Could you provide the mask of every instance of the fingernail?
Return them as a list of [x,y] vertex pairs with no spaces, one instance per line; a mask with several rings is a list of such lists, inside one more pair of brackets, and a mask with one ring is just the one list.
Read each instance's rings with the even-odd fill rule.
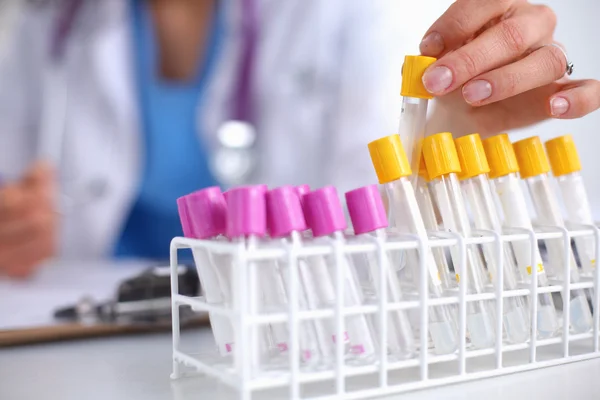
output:
[[550,100],[551,115],[555,116],[559,116],[565,114],[568,110],[570,105],[567,99],[566,99],[562,97],[556,97]]
[[443,39],[441,35],[436,32],[432,32],[425,37],[420,44],[420,50],[421,54],[429,56],[435,56],[439,55],[443,51],[445,47]]
[[435,67],[432,69],[428,69],[424,74],[422,78],[423,83],[428,92],[435,94],[441,94],[452,84],[453,78],[452,72],[449,68],[445,67]]
[[490,97],[492,93],[492,88],[491,84],[487,81],[483,80],[476,80],[471,82],[464,86],[462,91],[464,99],[469,103],[473,103],[481,101],[486,99]]

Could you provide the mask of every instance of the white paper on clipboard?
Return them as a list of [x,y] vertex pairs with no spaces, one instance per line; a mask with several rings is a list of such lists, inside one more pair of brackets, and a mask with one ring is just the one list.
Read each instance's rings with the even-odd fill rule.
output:
[[140,273],[151,264],[147,261],[134,261],[122,262],[100,261],[91,262],[57,261],[41,267],[37,274],[28,280],[11,280],[4,278],[0,278],[0,330],[20,329],[55,325],[57,323],[53,318],[54,311],[59,308],[73,305],[84,296],[89,296],[98,302],[113,298],[118,284],[124,280]]

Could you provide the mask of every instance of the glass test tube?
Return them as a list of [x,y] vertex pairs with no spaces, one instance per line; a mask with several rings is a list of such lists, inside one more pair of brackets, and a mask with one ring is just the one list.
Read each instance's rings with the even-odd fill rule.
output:
[[[487,175],[490,170],[484,151],[481,139],[478,134],[471,134],[454,140],[456,146],[461,168],[461,185],[474,221],[474,228],[482,230],[489,230],[501,234],[502,228]],[[525,342],[529,337],[529,315],[527,305],[523,297],[510,297],[504,299],[503,316],[504,326],[509,342],[516,343]],[[503,286],[505,290],[518,290],[518,271],[513,259],[512,253],[508,244],[503,244],[503,262],[501,266],[497,258],[496,247],[495,243],[487,243],[482,245],[490,279],[494,285],[498,285],[497,276],[498,268],[503,268]]]
[[[532,225],[524,195],[520,182],[519,173],[519,168],[514,151],[507,134],[492,136],[482,142],[490,168],[490,174],[491,182],[503,211],[505,227],[532,230]],[[517,265],[522,280],[529,283],[531,278],[533,264],[537,270],[538,287],[548,287],[548,280],[537,244],[534,249],[535,259],[531,260],[530,242],[519,240],[511,243]],[[559,326],[553,299],[551,293],[540,293],[538,297],[537,323],[538,333],[541,338],[548,338],[555,334]]]
[[[178,210],[185,237],[207,240],[216,238],[225,233],[226,203],[219,187],[210,187],[177,199]],[[226,306],[231,302],[226,274],[223,270],[228,268],[227,264],[216,264],[211,259],[206,249],[194,248],[192,252],[198,275],[201,283],[202,293],[207,304]],[[220,355],[227,356],[232,353],[235,339],[232,323],[226,316],[209,314],[209,318],[215,341]]]
[[[308,309],[314,310],[321,309],[330,309],[334,307],[336,297],[335,288],[325,258],[321,256],[309,256],[299,260],[300,270],[300,277],[307,292],[307,303]],[[336,329],[334,320],[331,318],[327,319],[319,319],[315,321],[315,325],[322,354],[325,359],[333,359],[335,350],[334,345],[336,341]],[[312,231],[309,225],[309,220],[307,211],[304,205],[304,196],[310,192],[309,185],[299,185],[294,188],[300,200],[307,228],[301,234],[303,240],[305,245],[310,245],[313,238]],[[350,352],[350,343],[348,333],[344,332],[342,336],[344,346],[343,353],[349,356]]]
[[[254,251],[265,246],[266,242],[264,238],[267,232],[266,221],[266,189],[265,185],[240,187],[229,190],[226,198],[227,206],[227,236],[234,242],[243,244],[248,251]],[[254,296],[244,301],[249,301],[250,314],[281,312],[286,312],[287,297],[283,280],[279,267],[275,261],[249,261],[248,266],[250,286],[255,288]],[[278,322],[265,325],[254,326],[250,331],[252,350],[251,362],[254,370],[260,370],[264,364],[268,368],[282,366],[286,362],[281,357],[281,353],[288,351],[288,337],[287,322]]]
[[[315,243],[329,245],[336,242],[342,245],[345,241],[343,233],[347,226],[345,216],[336,189],[332,186],[327,186],[304,195],[304,213],[313,234]],[[349,358],[351,362],[360,364],[374,362],[377,350],[373,326],[364,314],[349,315],[344,318],[346,331],[350,342],[350,351]],[[332,255],[324,257],[327,269],[335,284],[334,288],[338,288],[338,284],[343,285],[344,296],[342,305],[349,308],[365,304],[365,297],[361,290],[356,270],[349,257],[343,256],[338,260],[334,253]],[[337,267],[345,278],[338,283]],[[334,302],[327,306],[334,307],[337,300],[334,296]],[[314,262],[309,268],[314,271]],[[337,323],[334,330],[337,334]],[[338,335],[334,334],[334,340]]]
[[[303,245],[300,233],[307,229],[299,197],[294,187],[290,186],[283,186],[267,192],[266,196],[267,208],[267,223],[270,236],[275,239],[280,239],[286,244]],[[298,341],[301,353],[300,357],[305,367],[315,368],[331,359],[326,359],[330,352],[330,340],[319,340],[314,321],[300,321],[298,325]],[[307,310],[309,302],[308,298],[313,295],[313,291],[307,290],[305,286],[306,281],[301,279],[302,274],[300,271],[306,268],[306,264],[298,260],[297,267],[298,275],[297,294],[298,310]],[[291,298],[292,293],[289,289],[291,285],[292,273],[291,267],[286,260],[278,262],[284,284],[284,290],[288,293],[283,296],[288,302]]]
[[[378,177],[379,183],[385,186],[389,203],[390,223],[401,233],[418,235],[422,237],[428,237],[420,212],[412,185],[408,178],[412,173],[399,136],[391,135],[369,143],[369,149],[372,161]],[[449,306],[444,305],[432,307],[429,313],[429,331],[434,347],[434,351],[439,354],[447,354],[455,351],[457,347],[457,340],[456,325],[453,321],[453,315]],[[430,248],[425,253],[420,255],[426,259],[425,264],[428,271],[421,271],[427,274],[429,297],[439,298],[444,295],[440,273]],[[406,250],[407,267],[411,269],[413,278],[417,280],[420,275],[418,250]],[[414,282],[413,286],[418,290],[418,282]]]
[[[595,225],[589,201],[581,173],[581,165],[575,144],[571,135],[565,135],[546,142],[545,145],[553,174],[556,178],[563,202],[567,213],[568,221],[580,225]],[[596,266],[595,245],[595,236],[582,236],[574,239],[583,271],[591,275]]]
[[[544,225],[563,227],[565,226],[555,195],[551,189],[548,174],[550,167],[540,139],[536,136],[513,143],[514,150],[521,173],[521,177],[527,184],[536,212],[539,222]],[[565,250],[569,252],[568,256],[570,271],[570,282],[575,283],[580,281],[579,271],[570,246],[566,250],[562,238],[545,240],[548,251],[551,277],[555,277],[562,280],[566,279],[562,265]],[[579,288],[570,292],[570,321],[572,329],[576,332],[586,332],[592,328],[592,317],[585,292]],[[567,300],[563,299],[565,305]]]
[[[373,237],[385,240],[387,236],[385,230],[388,224],[385,210],[381,196],[376,185],[371,185],[345,193],[348,208],[357,242],[373,243]],[[384,271],[386,288],[380,288],[380,269],[377,254],[371,253],[358,253],[351,256],[357,269],[364,269],[368,276],[365,282],[361,282],[363,292],[368,303],[377,304],[378,299],[382,296],[383,289],[387,292],[387,301],[391,303],[399,303],[404,299],[394,266],[387,260]],[[387,313],[387,340],[388,352],[397,359],[406,359],[412,357],[415,353],[415,347],[413,334],[409,320],[405,310],[394,310]],[[373,324],[378,327],[378,331],[382,330],[377,314],[372,316]]]
[[[426,138],[423,143],[423,154],[435,200],[440,212],[444,229],[450,232],[458,233],[468,239],[471,235],[471,229],[457,176],[461,170],[452,135],[446,132],[433,135]],[[483,348],[490,347],[494,344],[495,336],[493,321],[494,317],[494,309],[491,301],[474,301],[467,303],[467,327],[469,331],[471,342],[476,348]],[[468,292],[472,294],[484,293],[489,280],[485,270],[485,266],[479,252],[467,245],[466,254],[466,265],[467,271],[457,271],[457,281],[463,274],[468,273]],[[459,267],[459,255],[457,246],[452,246],[450,250],[455,269]]]
[[[423,56],[405,56],[404,63],[402,69],[402,86],[401,90],[402,102],[401,114],[399,128],[398,132],[402,142],[409,151],[408,157],[408,161],[412,171],[417,171],[419,166],[421,155],[422,141],[425,136],[425,129],[427,114],[428,101],[434,97],[424,88],[422,81],[422,77],[426,69],[437,60],[435,58]],[[416,174],[413,181],[414,186],[416,179]]]
[[[424,224],[426,230],[434,232],[440,229],[437,207],[434,202],[429,186],[429,178],[424,161],[422,156],[419,171],[419,176],[415,190],[415,195]],[[456,288],[455,281],[451,278],[450,271],[443,248],[435,247],[432,251],[435,262],[438,267],[438,271],[442,282],[442,288],[445,290],[452,290]],[[452,318],[458,331],[458,325],[456,325],[456,318]],[[456,304],[451,306],[451,308],[455,309]],[[453,315],[457,311],[453,309]]]

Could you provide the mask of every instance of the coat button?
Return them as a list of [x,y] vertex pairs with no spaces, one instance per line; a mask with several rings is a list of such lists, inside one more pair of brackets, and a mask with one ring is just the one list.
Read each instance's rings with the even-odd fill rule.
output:
[[89,182],[87,190],[90,197],[98,199],[106,196],[108,192],[108,183],[106,179],[99,178],[95,178]]

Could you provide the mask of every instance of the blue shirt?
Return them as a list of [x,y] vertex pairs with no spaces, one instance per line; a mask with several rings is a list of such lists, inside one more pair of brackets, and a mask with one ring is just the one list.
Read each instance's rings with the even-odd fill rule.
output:
[[169,259],[169,244],[172,237],[182,235],[176,204],[176,198],[198,189],[217,184],[209,169],[206,151],[200,139],[199,124],[197,120],[208,78],[213,68],[222,32],[221,12],[217,11],[212,21],[211,31],[203,59],[199,61],[199,70],[191,82],[172,82],[161,79],[158,70],[158,51],[150,13],[145,0],[131,0],[131,10],[135,49],[138,92],[145,143],[145,167],[137,197],[115,250],[115,256]]

